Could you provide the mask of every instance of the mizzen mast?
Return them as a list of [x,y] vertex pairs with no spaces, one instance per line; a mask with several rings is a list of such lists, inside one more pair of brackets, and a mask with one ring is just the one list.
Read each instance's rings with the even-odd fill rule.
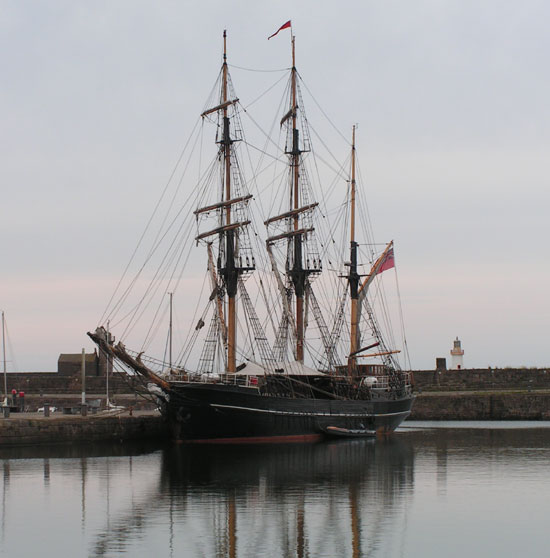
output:
[[356,369],[356,355],[359,349],[359,283],[360,277],[357,271],[357,249],[358,245],[355,239],[355,221],[356,199],[355,158],[356,158],[355,141],[355,133],[356,127],[353,125],[352,134],[351,169],[350,198],[350,269],[348,279],[350,290],[351,305],[350,328],[350,354],[348,362],[348,370],[351,376]]

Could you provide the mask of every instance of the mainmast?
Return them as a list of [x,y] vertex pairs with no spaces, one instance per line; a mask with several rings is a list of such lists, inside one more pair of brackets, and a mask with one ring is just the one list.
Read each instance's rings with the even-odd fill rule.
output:
[[299,146],[299,131],[297,127],[297,73],[295,61],[295,38],[292,34],[291,104],[292,124],[292,148],[290,153],[292,173],[291,196],[292,202],[291,209],[296,212],[293,217],[293,223],[294,235],[292,240],[293,246],[293,263],[289,273],[294,287],[296,299],[296,359],[300,362],[304,362],[304,299],[306,278],[307,274],[303,267],[302,254],[302,247],[303,243],[302,234],[298,234],[299,228],[299,215],[297,211],[300,206],[300,187],[299,183],[300,175],[300,158],[301,152]]
[[350,270],[348,279],[350,290],[351,305],[350,328],[350,355],[348,361],[348,371],[351,376],[356,369],[356,355],[359,349],[359,314],[358,310],[359,304],[359,283],[360,277],[357,271],[357,249],[358,245],[355,240],[356,179],[355,178],[355,160],[356,156],[355,143],[355,126],[353,126],[352,135],[351,169],[350,200]]
[[290,153],[290,158],[292,171],[291,192],[291,208],[294,212],[293,219],[293,225],[294,233],[291,240],[293,255],[292,267],[287,271],[293,284],[296,298],[296,360],[304,362],[304,298],[307,276],[307,272],[304,268],[302,255],[303,239],[302,235],[306,232],[300,232],[300,182],[300,132],[298,128],[298,120],[297,111],[298,107],[296,90],[297,82],[295,38],[292,34],[292,59],[291,82],[291,104],[292,126],[292,147]]
[[[281,120],[281,125],[287,127],[285,153],[288,157],[288,210],[263,222],[270,230],[267,240],[268,252],[272,253],[270,246],[281,240],[286,243],[286,258],[285,271],[287,279],[286,289],[293,291],[295,299],[295,315],[290,308],[290,304],[283,302],[285,308],[283,321],[281,325],[281,332],[291,323],[296,342],[294,353],[297,361],[304,362],[306,320],[305,319],[305,297],[310,296],[313,301],[313,296],[310,286],[309,276],[323,271],[320,258],[313,234],[314,230],[312,216],[318,204],[312,200],[312,194],[303,160],[304,154],[310,150],[310,138],[303,108],[296,66],[295,47],[295,36],[291,35],[292,65],[290,79],[288,110]],[[316,319],[322,319],[318,312],[314,311]],[[290,27],[290,22],[281,28]]]

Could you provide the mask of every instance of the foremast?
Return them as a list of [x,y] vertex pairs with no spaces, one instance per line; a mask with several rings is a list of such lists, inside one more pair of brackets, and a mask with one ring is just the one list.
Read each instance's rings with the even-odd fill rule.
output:
[[[235,265],[235,229],[229,229],[224,232],[225,240],[225,263],[220,257],[218,265],[225,287],[228,301],[227,312],[227,371],[233,374],[236,370],[236,299],[238,280],[241,271]],[[231,185],[231,147],[233,142],[230,135],[230,124],[228,114],[228,91],[227,38],[226,29],[223,34],[224,42],[224,48],[222,72],[223,106],[223,134],[221,142],[224,156],[225,176],[225,197],[225,201],[230,201],[232,196]],[[228,204],[225,209],[226,213],[226,226],[232,225],[231,204]]]
[[[198,241],[217,235],[219,240],[219,247],[217,266],[222,288],[217,293],[219,297],[226,296],[226,315],[218,308],[218,316],[224,336],[226,355],[226,372],[235,374],[237,367],[237,306],[236,302],[239,285],[239,279],[243,273],[254,270],[254,259],[246,257],[243,265],[239,242],[239,230],[250,224],[251,221],[235,219],[235,215],[239,218],[239,208],[245,205],[252,195],[239,195],[233,185],[232,177],[234,176],[233,161],[235,157],[233,144],[237,140],[232,136],[231,123],[229,111],[239,100],[229,98],[229,76],[227,60],[227,34],[225,29],[223,35],[223,61],[221,75],[221,87],[219,105],[204,112],[202,118],[216,111],[221,117],[221,135],[217,142],[220,147],[220,157],[223,167],[222,177],[221,200],[217,203],[195,210],[196,215],[213,211],[219,211],[219,226],[215,229],[197,236]],[[210,247],[208,259],[212,260]]]

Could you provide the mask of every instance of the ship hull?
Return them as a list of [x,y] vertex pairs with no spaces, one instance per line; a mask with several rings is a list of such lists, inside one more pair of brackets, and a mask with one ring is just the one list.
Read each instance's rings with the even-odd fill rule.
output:
[[257,388],[217,384],[181,383],[171,385],[168,400],[164,403],[163,410],[175,439],[187,442],[216,442],[220,443],[247,442],[312,441],[322,439],[330,426],[351,431],[374,431],[379,435],[390,434],[410,413],[414,397],[388,398],[381,397],[369,400],[348,400],[293,398],[262,395]]

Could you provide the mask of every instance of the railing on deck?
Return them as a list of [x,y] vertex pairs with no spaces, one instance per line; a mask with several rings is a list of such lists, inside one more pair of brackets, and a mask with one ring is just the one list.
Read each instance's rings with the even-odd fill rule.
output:
[[169,375],[170,381],[191,383],[208,384],[215,384],[234,385],[248,387],[258,387],[258,378],[257,376],[230,374],[187,374],[173,374]]
[[[412,391],[412,374],[409,372],[398,372],[394,374],[382,373],[380,369],[378,375],[364,376],[360,381],[360,387],[369,389],[374,397],[381,397],[390,390],[395,389],[399,390]],[[258,388],[260,381],[260,377],[248,375],[230,374],[195,374],[187,373],[185,374],[170,374],[170,381],[177,382],[204,384],[220,384],[254,388]],[[342,376],[342,380],[347,380],[347,376]]]

